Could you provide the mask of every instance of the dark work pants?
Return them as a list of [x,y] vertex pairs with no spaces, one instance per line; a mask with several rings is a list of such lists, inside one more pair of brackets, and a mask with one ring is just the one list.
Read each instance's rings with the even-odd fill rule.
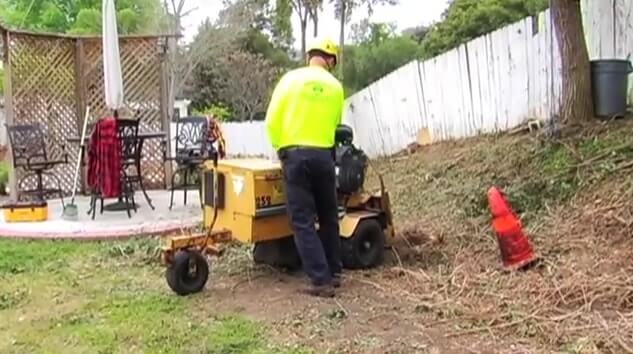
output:
[[[295,148],[280,152],[280,159],[282,164],[287,202],[287,208],[292,226],[295,243],[302,261],[304,270],[314,285],[322,285],[330,283],[333,275],[340,275],[341,269],[340,242],[336,190],[336,180],[334,162],[331,151],[323,149]],[[319,229],[317,234],[315,226],[316,217],[318,217]]]

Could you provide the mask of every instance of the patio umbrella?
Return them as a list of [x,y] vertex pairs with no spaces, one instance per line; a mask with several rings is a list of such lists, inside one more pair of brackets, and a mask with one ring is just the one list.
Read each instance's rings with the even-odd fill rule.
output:
[[102,5],[103,26],[102,27],[103,66],[104,72],[105,96],[105,101],[107,108],[112,109],[116,118],[118,115],[118,111],[123,105],[123,89],[120,59],[116,12],[114,0],[103,0]]

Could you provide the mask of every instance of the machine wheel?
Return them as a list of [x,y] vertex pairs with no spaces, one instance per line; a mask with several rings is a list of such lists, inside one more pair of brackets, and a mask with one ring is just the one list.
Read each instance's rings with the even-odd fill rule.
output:
[[382,263],[384,254],[385,240],[385,234],[379,222],[374,219],[366,219],[360,221],[356,228],[351,238],[342,238],[342,260],[345,268],[354,269],[364,269],[373,267]]
[[166,269],[166,279],[169,286],[173,291],[179,295],[184,296],[201,291],[207,282],[209,274],[209,266],[206,259],[200,252],[188,250],[183,251],[179,251],[175,254],[173,263]]

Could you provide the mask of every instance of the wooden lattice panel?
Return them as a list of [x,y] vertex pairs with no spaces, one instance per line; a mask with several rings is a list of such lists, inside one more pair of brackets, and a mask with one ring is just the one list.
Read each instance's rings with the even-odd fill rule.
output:
[[[64,192],[68,196],[72,191],[75,163],[79,149],[77,143],[67,143],[66,138],[72,136],[80,136],[85,105],[90,105],[93,120],[111,114],[105,108],[102,50],[101,38],[78,38],[9,32],[9,43],[3,43],[3,49],[8,50],[8,67],[11,74],[11,85],[7,93],[11,95],[13,124],[40,122],[49,137],[48,141],[50,150],[57,153],[64,144],[69,155],[69,164],[56,167],[52,172],[60,178]],[[152,132],[169,131],[163,125],[161,111],[161,62],[157,37],[138,38],[121,38],[120,47],[124,92],[127,109],[136,118],[140,119],[141,132]],[[146,188],[165,188],[165,176],[160,139],[149,139],[143,149],[143,175]],[[23,171],[16,171],[16,178],[23,176]],[[35,181],[30,181],[26,187],[33,188]]]
[[[164,131],[161,113],[160,69],[161,65],[156,38],[135,38],[121,40],[120,45],[121,64],[124,94],[127,109],[136,119],[140,119],[140,132],[157,132]],[[106,109],[105,102],[103,68],[103,59],[100,40],[84,40],[83,46],[85,62],[83,69],[87,99],[96,118],[112,114]],[[142,164],[144,181],[146,188],[165,188],[165,175],[160,139],[150,139],[145,141]]]
[[[60,148],[65,145],[71,162],[76,159],[78,151],[76,144],[68,144],[65,138],[77,134],[76,105],[76,84],[74,68],[74,40],[65,38],[39,37],[23,34],[11,34],[8,48],[11,77],[11,85],[13,116],[13,124],[41,123],[48,137],[47,141],[50,153],[55,157],[59,157]],[[51,172],[59,177],[63,188],[68,194],[71,190],[74,177],[72,163],[65,165],[58,166]],[[36,180],[27,180],[27,188],[35,187]],[[18,179],[25,174],[20,168],[15,174]]]

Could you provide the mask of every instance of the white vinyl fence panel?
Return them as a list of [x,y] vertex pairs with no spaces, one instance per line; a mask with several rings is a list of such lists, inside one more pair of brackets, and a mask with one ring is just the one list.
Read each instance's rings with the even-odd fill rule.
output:
[[386,76],[349,98],[346,113],[346,120],[354,129],[358,143],[371,157],[392,154],[401,150],[414,141],[421,129],[428,129],[432,142],[461,138],[513,128],[529,118],[548,118],[556,107],[561,90],[560,63],[556,40],[548,12],[544,12],[538,19],[528,18],[478,38],[438,56],[422,62],[411,62]]
[[272,159],[276,159],[276,154],[269,142],[266,132],[264,122],[260,121],[236,123],[233,122],[221,124],[221,128],[226,140],[227,151],[227,155],[234,156],[260,156]]
[[[557,109],[561,94],[561,64],[556,37],[548,10],[535,17],[529,17],[478,38],[429,60],[410,62],[347,99],[344,122],[353,127],[356,144],[365,150],[370,157],[389,155],[400,151],[416,140],[422,130],[429,132],[432,142],[455,139],[511,129],[531,118],[548,119]],[[582,0],[583,18],[590,59],[628,59],[633,51],[633,0],[604,0],[596,1]],[[259,155],[274,157],[262,122],[249,123],[229,123],[223,125],[230,155]]]
[[[277,159],[276,154],[270,145],[266,134],[264,121],[255,121],[253,122],[230,122],[221,124],[221,128],[226,141],[227,155],[234,157],[246,156],[251,157],[259,156],[271,159]],[[170,131],[171,137],[176,137],[176,123],[170,123]],[[175,144],[171,143],[171,151],[172,157],[175,153]]]
[[[347,103],[347,111],[344,121],[355,129],[355,140],[365,142],[363,147],[369,155],[381,154],[385,150],[390,151],[396,151],[400,146],[400,140],[404,136],[407,141],[415,140],[415,135],[422,125],[419,121],[422,95],[420,86],[417,61],[413,61],[391,73],[384,79],[352,96]],[[373,132],[382,132],[377,135]]]

